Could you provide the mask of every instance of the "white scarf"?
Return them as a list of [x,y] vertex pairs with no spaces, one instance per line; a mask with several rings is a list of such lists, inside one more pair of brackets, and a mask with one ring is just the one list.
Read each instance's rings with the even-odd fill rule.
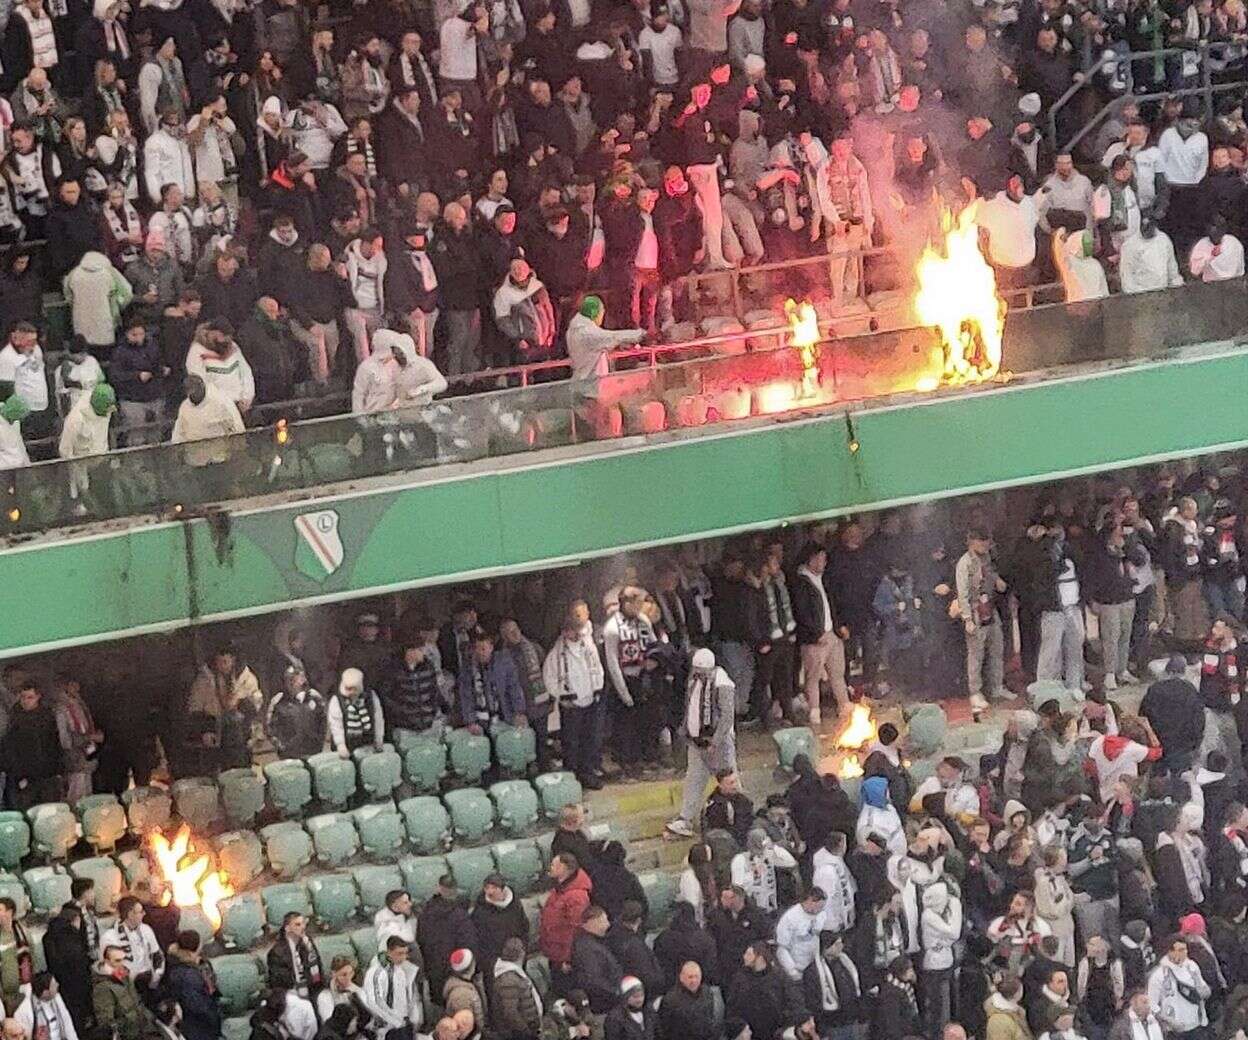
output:
[[[817,971],[821,990],[822,1010],[826,1012],[834,1012],[840,1009],[839,996],[836,989],[835,979],[830,966],[824,956],[817,956],[814,961]],[[838,955],[838,959],[853,979],[856,988],[860,993],[860,981],[857,968],[849,957],[843,953]]]

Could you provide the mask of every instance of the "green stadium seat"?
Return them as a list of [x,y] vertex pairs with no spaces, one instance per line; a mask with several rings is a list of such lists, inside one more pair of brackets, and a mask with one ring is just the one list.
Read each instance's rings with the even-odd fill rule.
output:
[[528,840],[498,842],[491,849],[497,870],[507,881],[517,894],[522,896],[532,890],[542,875],[543,869],[542,854],[535,842]]
[[540,803],[536,792],[530,783],[524,780],[506,780],[492,784],[489,789],[489,795],[494,805],[498,825],[509,834],[516,836],[522,835],[535,826],[540,815]]
[[552,976],[548,960],[543,954],[538,954],[529,958],[525,965],[525,971],[534,985],[543,1001],[546,1001],[551,993]]
[[533,895],[522,898],[521,903],[528,925],[530,935],[538,935],[540,930],[540,918],[542,907],[542,900]]
[[263,902],[266,921],[269,927],[275,930],[280,929],[285,915],[291,912],[298,912],[307,916],[312,915],[312,906],[307,889],[303,883],[295,882],[286,882],[264,886],[259,893]]
[[251,830],[228,831],[214,838],[212,843],[216,851],[218,869],[226,872],[236,890],[242,890],[264,872],[264,852],[259,836]]
[[[334,932],[341,931],[356,914],[359,904],[359,897],[354,879],[348,874],[343,873],[318,874],[308,880],[307,886],[312,902],[315,919],[319,927]],[[329,962],[325,961],[326,969]]]
[[356,929],[349,933],[349,939],[356,952],[357,966],[366,967],[378,955],[378,940],[376,930],[371,925]]
[[250,1016],[237,1016],[223,1019],[221,1029],[221,1040],[251,1040],[252,1034],[252,1029]]
[[334,750],[311,755],[306,762],[311,772],[316,798],[326,808],[345,809],[355,796],[357,783],[356,767],[353,761],[341,758]]
[[613,822],[608,821],[590,824],[581,829],[591,843],[604,843],[608,841],[618,841],[627,847],[630,840],[628,833]]
[[553,853],[553,844],[554,832],[549,831],[535,836],[534,841],[538,848],[542,856],[544,867],[549,867]]
[[0,865],[7,870],[18,868],[22,860],[31,851],[31,827],[21,812],[13,811],[2,811],[0,815]]
[[638,879],[646,896],[649,907],[648,929],[659,929],[666,926],[675,897],[675,882],[670,875],[660,871],[638,874]]
[[[319,953],[325,970],[329,971],[331,965],[335,958],[343,955],[356,964],[356,980],[362,980],[363,972],[359,956],[349,934],[332,934],[315,937],[313,942]],[[366,969],[368,962],[363,962]]]
[[22,879],[29,894],[32,907],[37,914],[48,916],[56,913],[70,899],[72,878],[60,865],[35,867],[23,872]]
[[126,806],[130,832],[137,837],[141,837],[152,830],[163,830],[168,827],[172,811],[172,802],[169,792],[162,788],[150,786],[131,788],[122,794],[122,802]]
[[261,828],[260,834],[265,844],[265,853],[271,869],[277,877],[291,878],[312,861],[314,852],[312,839],[300,825],[293,821],[284,821]]
[[397,865],[370,865],[354,867],[351,872],[360,894],[360,901],[364,914],[370,918],[385,905],[385,897],[391,891],[403,888],[403,877]]
[[360,786],[371,800],[389,799],[402,781],[402,760],[391,744],[386,744],[381,751],[376,751],[371,748],[358,748],[353,754],[359,770]]
[[373,858],[391,862],[398,855],[405,839],[404,821],[392,801],[359,807],[351,813],[364,853]]
[[0,896],[12,899],[16,906],[16,916],[20,919],[27,915],[31,907],[30,897],[20,877],[8,872],[2,872],[0,876]]
[[436,793],[442,781],[448,773],[448,753],[446,745],[439,740],[423,734],[412,740],[407,748],[402,751],[405,777],[418,793]]
[[225,771],[218,776],[222,803],[227,821],[236,827],[250,827],[265,808],[265,783],[263,778],[250,768],[239,768]]
[[305,821],[305,828],[312,837],[317,860],[320,864],[333,868],[340,867],[359,851],[359,839],[351,817],[345,814],[329,813],[312,817]]
[[439,799],[431,796],[418,796],[402,800],[398,807],[403,816],[408,839],[417,853],[424,855],[436,855],[450,847],[452,830],[450,813]]
[[556,818],[563,807],[572,804],[579,804],[583,798],[583,792],[580,784],[572,772],[559,771],[543,774],[535,779],[533,783],[541,801],[543,812],[549,818]]
[[284,759],[263,766],[270,802],[285,819],[296,819],[312,797],[312,779],[308,768],[302,761],[294,759]]
[[34,806],[26,812],[31,826],[33,851],[54,860],[66,859],[71,848],[77,843],[79,830],[77,819],[67,803],[44,803]]
[[264,983],[264,976],[260,962],[250,954],[236,953],[209,958],[226,1015],[242,1015],[258,1005]]
[[488,847],[468,849],[459,849],[449,852],[446,857],[447,865],[459,888],[470,900],[474,900],[482,889],[485,878],[495,870],[494,856]]
[[172,787],[172,793],[177,813],[196,833],[202,833],[212,828],[221,818],[219,790],[215,781],[207,777],[190,777],[175,781]]
[[219,933],[219,938],[227,949],[248,950],[262,939],[265,933],[265,908],[259,892],[243,892],[218,902],[218,908],[222,916],[222,923]]
[[511,776],[525,776],[537,758],[536,732],[530,727],[518,728],[502,722],[496,722],[491,728],[491,734],[495,759],[503,772]]
[[806,754],[816,765],[819,759],[819,743],[816,735],[809,727],[790,727],[775,731],[772,736],[777,748],[778,761],[781,768],[792,771],[794,759],[800,754]]
[[118,864],[121,867],[127,888],[134,888],[137,882],[147,882],[151,876],[150,866],[144,851],[133,849],[122,852],[115,857]]
[[439,878],[448,872],[445,856],[426,856],[420,857],[407,855],[400,858],[398,863],[403,879],[403,886],[416,904],[420,905],[435,894]]
[[453,775],[460,780],[470,785],[478,784],[485,773],[491,766],[491,745],[487,736],[470,734],[467,729],[453,729],[448,731],[446,737],[448,746],[450,769]]
[[107,915],[112,913],[125,888],[122,871],[113,859],[106,857],[92,857],[76,860],[69,865],[70,874],[75,878],[88,878],[95,883],[95,912],[100,915]]
[[478,788],[467,788],[447,792],[442,798],[450,814],[456,842],[479,842],[494,825],[494,812],[493,805],[484,791]]
[[114,794],[89,794],[80,799],[75,807],[84,838],[97,853],[111,851],[127,830],[126,812]]

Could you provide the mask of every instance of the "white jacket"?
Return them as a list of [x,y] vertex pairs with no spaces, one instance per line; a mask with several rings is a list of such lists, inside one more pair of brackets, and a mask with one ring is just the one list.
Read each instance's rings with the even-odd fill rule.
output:
[[[12,1017],[24,1027],[27,1036],[32,1037],[36,1036],[36,1016],[40,1026],[52,1019],[56,1020],[60,1029],[60,1040],[78,1040],[78,1035],[73,1021],[61,995],[57,993],[50,1001],[37,1000],[33,994],[28,992]],[[35,1007],[37,1002],[40,1006],[37,1017]]]
[[572,379],[588,379],[597,376],[606,376],[609,372],[608,353],[618,346],[640,342],[645,336],[645,331],[641,329],[608,330],[600,327],[590,318],[578,313],[568,323],[566,337],[568,356],[572,362]]
[[396,935],[402,937],[410,946],[416,943],[417,917],[401,915],[384,906],[374,915],[373,924],[377,936],[379,952],[385,953],[387,939]]
[[[1174,964],[1167,955],[1161,959],[1148,978],[1147,990],[1155,1013],[1168,1033],[1183,1033],[1209,1024],[1205,1004],[1211,994],[1211,989],[1204,980],[1197,964],[1189,958],[1181,964]],[[1200,996],[1200,1002],[1195,1005],[1178,992],[1177,981],[1193,989]]]
[[131,930],[119,923],[103,933],[100,938],[101,951],[115,945],[126,952],[125,964],[132,976],[151,971],[151,983],[153,988],[164,975],[164,962],[162,958],[160,970],[154,968],[154,956],[161,953],[159,944],[151,927],[145,923],[141,923],[136,930]]
[[1120,270],[1122,291],[1129,294],[1150,291],[1183,285],[1183,278],[1180,272],[1172,241],[1166,233],[1158,229],[1150,240],[1138,234],[1129,235],[1123,242],[1120,251]]
[[[378,250],[369,258],[364,258],[360,251],[360,242],[357,238],[346,247],[346,257],[347,279],[357,306],[363,308],[377,306],[384,311],[385,305],[384,285],[388,264],[384,250]],[[370,298],[375,295],[375,300]]]
[[64,294],[70,304],[73,331],[82,336],[90,346],[111,348],[116,338],[117,320],[121,310],[133,295],[129,284],[103,253],[88,251],[82,258],[76,267],[67,273],[63,281]]
[[595,694],[604,687],[605,675],[598,649],[591,632],[586,631],[578,640],[568,641],[561,633],[546,656],[543,666],[543,678],[545,686],[561,705],[567,703],[579,708],[589,707],[593,702]]
[[[327,724],[332,748],[337,751],[347,750],[345,725],[338,697],[329,697],[327,709]],[[384,719],[382,706],[375,692],[366,690],[356,696],[368,696],[372,698],[374,737],[374,743],[379,746],[383,743],[384,731]]]
[[59,455],[63,458],[75,458],[106,453],[109,449],[109,432],[112,413],[100,416],[92,409],[90,395],[83,395],[76,403],[65,418],[58,446]]
[[410,1022],[413,1032],[419,1033],[424,1020],[421,973],[417,966],[408,961],[393,967],[383,954],[369,967],[364,977],[363,988],[375,1015],[381,1022],[376,1036],[381,1040],[393,1029],[399,1029]]
[[203,345],[193,341],[187,355],[186,366],[187,374],[201,377],[206,385],[237,405],[240,411],[245,411],[255,398],[254,376],[250,365],[237,344],[227,356],[221,356]]
[[[447,390],[447,381],[431,360],[419,355],[411,336],[389,330],[379,330],[373,337],[371,354],[357,369],[352,391],[352,409],[354,413],[370,414],[390,409],[430,404],[434,396]],[[397,350],[407,359],[406,367],[401,367],[395,359]]]
[[921,941],[923,950],[922,969],[927,970],[940,970],[952,968],[954,960],[954,945],[962,936],[962,905],[960,899],[951,896],[944,882],[937,882],[924,889],[922,897],[923,908],[920,918]]
[[1243,246],[1235,236],[1226,233],[1217,247],[1219,251],[1215,257],[1213,250],[1216,248],[1208,237],[1203,237],[1193,246],[1190,258],[1190,268],[1193,275],[1199,277],[1206,282],[1212,282],[1242,277],[1245,273],[1245,256]]
[[20,423],[10,423],[0,417],[0,471],[22,468],[29,465],[30,461],[20,428]]
[[182,190],[186,200],[196,198],[197,186],[192,157],[185,139],[175,137],[162,127],[149,137],[144,146],[144,170],[145,184],[150,201],[156,206],[160,205],[160,188],[167,183],[177,184]]
[[819,954],[820,933],[829,930],[826,911],[822,909],[818,914],[812,915],[799,903],[787,909],[776,924],[776,945],[777,961],[793,981],[800,981],[803,973]]
[[42,348],[36,344],[28,355],[20,353],[9,343],[0,350],[0,382],[13,382],[15,391],[33,412],[47,410],[49,397],[44,358]]
[[188,449],[186,455],[187,463],[197,467],[225,461],[229,453],[225,443],[213,439],[243,432],[245,428],[237,406],[210,385],[204,399],[198,406],[186,399],[180,404],[170,442],[175,444],[198,441],[209,441],[205,445]]
[[836,933],[844,932],[853,927],[855,920],[855,905],[854,900],[857,890],[857,885],[843,858],[821,847],[812,856],[812,886],[821,889],[826,897],[827,930]]
[[292,991],[288,991],[284,1009],[280,1022],[290,1040],[313,1040],[318,1028],[316,1011],[311,1001]]

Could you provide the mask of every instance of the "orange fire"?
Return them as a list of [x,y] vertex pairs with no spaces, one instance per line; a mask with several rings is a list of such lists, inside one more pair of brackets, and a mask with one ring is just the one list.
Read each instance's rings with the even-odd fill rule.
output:
[[[925,247],[916,271],[919,287],[915,302],[915,311],[921,323],[939,328],[945,352],[944,380],[948,383],[978,382],[992,378],[1000,368],[1006,305],[997,292],[995,273],[979,248],[979,229],[976,219],[978,202],[965,207],[955,218],[947,208],[942,214],[943,242]],[[936,389],[929,385],[919,389]]]
[[839,779],[852,779],[864,776],[864,770],[857,756],[852,754],[845,754],[841,759],[836,771]]
[[155,880],[166,884],[164,903],[172,902],[180,907],[200,907],[215,931],[221,927],[222,918],[217,903],[236,893],[225,872],[214,869],[211,852],[200,852],[193,843],[190,827],[183,823],[171,841],[160,831],[153,831],[148,838],[148,850],[155,862]]
[[796,302],[791,298],[787,298],[784,305],[785,314],[790,326],[791,345],[798,350],[803,366],[802,397],[811,397],[817,393],[819,376],[817,358],[817,345],[821,337],[817,312],[809,301]]
[[838,748],[858,751],[877,738],[877,726],[871,715],[870,707],[866,703],[858,702],[853,705],[849,721],[837,736],[835,742]]

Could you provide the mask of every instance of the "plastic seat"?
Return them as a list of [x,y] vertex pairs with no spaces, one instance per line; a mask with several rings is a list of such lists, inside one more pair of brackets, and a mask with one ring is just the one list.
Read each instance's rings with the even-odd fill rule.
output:
[[410,742],[409,746],[403,751],[403,769],[405,777],[418,793],[437,793],[442,780],[448,775],[448,753],[446,745],[433,737],[422,734]]
[[359,891],[361,905],[365,914],[370,917],[385,905],[386,895],[391,891],[403,888],[403,876],[396,865],[372,865],[355,867],[351,872]]
[[13,873],[3,872],[0,876],[0,896],[12,899],[16,906],[16,917],[20,919],[27,915],[31,907],[31,902],[26,888],[21,879]]
[[612,821],[589,824],[582,828],[584,834],[591,843],[604,843],[611,840],[618,841],[627,846],[630,840],[628,833]]
[[368,798],[374,800],[389,798],[402,781],[402,760],[391,744],[386,744],[380,752],[369,748],[359,748],[353,754],[359,770],[360,786]]
[[47,916],[54,914],[71,898],[72,877],[61,866],[44,866],[29,869],[23,872],[22,879],[29,894],[32,907],[36,913]]
[[126,807],[130,832],[138,838],[152,830],[163,830],[168,827],[172,811],[172,802],[169,792],[162,788],[150,786],[143,786],[128,790],[122,794],[122,802]]
[[309,771],[302,761],[293,759],[284,759],[265,765],[264,770],[269,799],[277,811],[286,819],[298,818],[304,807],[312,800],[312,779]]
[[328,751],[312,755],[306,761],[311,774],[316,798],[326,808],[345,809],[355,796],[357,781],[355,762],[340,758],[336,752]]
[[64,860],[78,839],[78,824],[75,815],[65,802],[37,804],[27,811],[27,817],[31,825],[32,835],[32,847],[34,851],[54,860]]
[[572,772],[559,771],[543,774],[535,779],[533,783],[541,801],[543,812],[549,818],[556,818],[563,807],[573,804],[579,804],[583,798],[583,792],[580,784]]
[[236,1016],[223,1019],[221,1027],[221,1040],[250,1040],[252,1033],[251,1020],[249,1016]]
[[146,856],[141,850],[128,850],[119,854],[115,857],[118,864],[121,867],[127,888],[133,889],[140,882],[147,882],[151,876],[150,866]]
[[111,793],[88,795],[80,799],[75,807],[81,826],[84,839],[90,844],[97,853],[112,850],[127,830],[127,820],[125,810],[115,796]]
[[307,916],[311,916],[312,906],[307,889],[304,884],[296,882],[287,882],[264,886],[259,893],[263,902],[267,925],[273,929],[280,929],[285,914],[296,911]]
[[320,864],[333,868],[340,867],[359,851],[359,839],[351,817],[345,814],[329,813],[316,816],[305,821],[305,828],[312,837],[317,860]]
[[537,759],[536,732],[530,727],[518,728],[502,722],[496,722],[491,728],[494,755],[500,769],[512,776],[524,776]]
[[340,956],[345,956],[355,964],[357,969],[356,978],[361,980],[363,973],[360,968],[362,962],[366,968],[368,962],[361,961],[349,934],[337,934],[319,936],[313,939],[313,943],[318,951],[323,965],[327,969],[334,959]]
[[217,854],[217,865],[219,870],[225,871],[236,890],[244,889],[264,871],[263,847],[257,834],[249,830],[227,832],[215,838],[213,844]]
[[223,920],[218,936],[227,949],[249,949],[263,938],[265,931],[265,909],[260,894],[256,892],[244,892],[220,901],[217,905]]
[[94,882],[95,902],[95,912],[100,915],[106,915],[112,913],[125,888],[122,871],[113,859],[106,857],[92,857],[78,860],[69,865],[70,874],[75,878],[88,878]]
[[403,887],[417,905],[422,904],[436,893],[439,878],[448,872],[447,864],[444,856],[404,856],[399,859],[398,863],[403,879]]
[[492,851],[487,847],[470,849],[458,849],[448,853],[446,857],[447,865],[459,888],[470,900],[475,899],[482,889],[484,880],[496,868]]
[[484,791],[478,788],[467,788],[448,792],[443,796],[443,800],[450,813],[455,839],[467,842],[478,842],[494,825],[494,806]]
[[265,808],[265,783],[263,778],[250,768],[239,768],[225,771],[218,777],[223,808],[228,822],[235,826],[250,827]]
[[533,840],[537,846],[542,856],[544,867],[549,867],[553,853],[553,846],[554,832],[549,831],[535,836]]
[[236,953],[210,958],[210,962],[216,977],[217,988],[222,998],[223,1010],[230,1015],[240,1015],[257,1006],[263,986],[264,978],[260,962],[250,954]]
[[372,858],[392,861],[401,849],[405,838],[404,821],[392,801],[359,807],[351,813],[363,851]]
[[478,784],[481,778],[491,765],[491,745],[487,736],[470,734],[467,729],[454,729],[447,732],[447,739],[450,769],[453,775],[465,783],[472,785]]
[[522,895],[533,889],[543,872],[542,854],[534,841],[508,841],[495,844],[491,850],[497,870],[507,881],[517,894]]
[[261,828],[260,834],[265,844],[265,853],[271,869],[276,876],[282,878],[291,878],[313,860],[313,843],[311,838],[301,826],[293,821],[284,821]]
[[357,912],[359,899],[354,879],[348,873],[318,874],[308,880],[307,886],[312,902],[315,919],[319,927],[331,931],[341,931]]
[[508,780],[495,783],[489,789],[489,795],[493,803],[498,825],[509,834],[517,836],[525,834],[529,829],[535,826],[540,815],[540,803],[536,792],[531,784],[524,780]]
[[376,930],[370,925],[349,932],[349,939],[356,953],[357,965],[362,966],[368,965],[378,955],[378,940]]
[[450,847],[452,830],[450,813],[439,799],[429,796],[418,796],[406,799],[399,803],[399,809],[403,816],[408,839],[418,854],[433,855],[444,851]]
[[215,781],[207,777],[191,777],[175,781],[171,788],[177,814],[197,832],[201,833],[209,829],[221,819],[221,812],[219,790]]
[[800,754],[805,754],[816,764],[819,757],[819,744],[815,734],[809,727],[791,727],[775,731],[772,736],[777,748],[779,766],[792,772],[794,759]]
[[19,867],[23,858],[28,855],[31,849],[31,827],[21,812],[13,811],[2,811],[0,815],[0,867],[7,869],[14,869]]
[[648,928],[653,929],[664,927],[667,923],[675,896],[675,885],[671,876],[658,870],[638,875],[638,879],[646,895],[649,908]]

